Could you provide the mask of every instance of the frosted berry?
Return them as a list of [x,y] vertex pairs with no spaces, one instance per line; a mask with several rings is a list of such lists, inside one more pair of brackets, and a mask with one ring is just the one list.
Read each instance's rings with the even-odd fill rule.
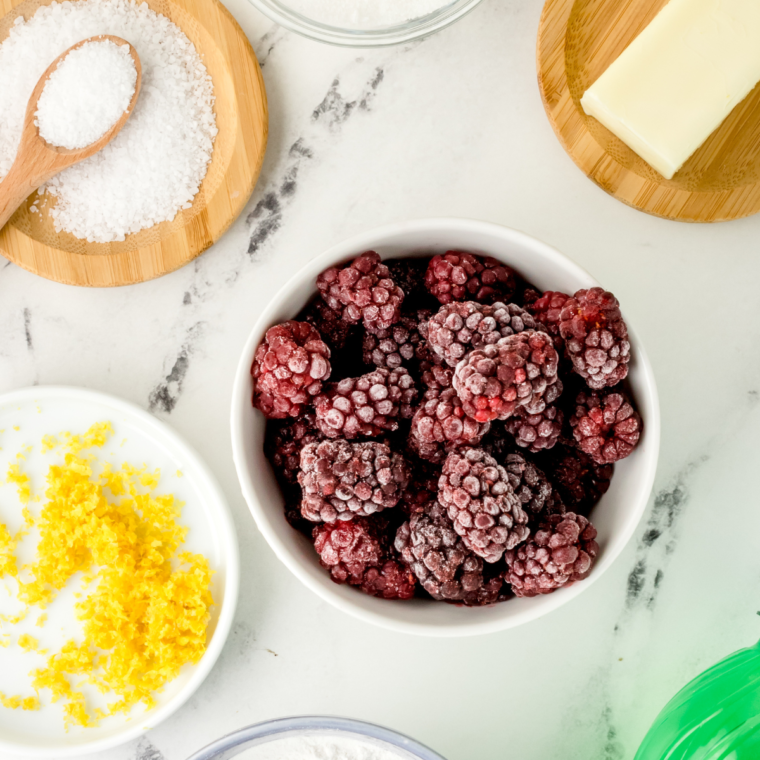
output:
[[404,296],[403,292],[392,280],[387,266],[382,263],[377,252],[370,251],[361,255],[345,267],[333,267],[323,272],[317,279],[317,287],[328,306],[340,315],[345,322],[357,323],[361,320],[369,331],[386,329],[399,320],[401,304]]
[[557,382],[558,356],[550,336],[542,332],[528,330],[501,339],[496,343],[471,351],[457,367],[454,374],[453,385],[463,402],[465,412],[479,421],[484,422],[495,419],[505,419],[512,415],[518,407],[523,407],[531,413],[540,413],[545,407],[547,390]]
[[506,304],[499,302],[491,305],[478,303],[473,301],[446,303],[429,321],[427,326],[429,346],[451,367],[456,367],[469,351],[486,345],[496,343],[500,338],[529,329],[538,329],[536,321],[529,313],[514,304]]
[[503,463],[511,487],[518,498],[523,509],[532,516],[543,513],[548,504],[553,504],[554,489],[544,472],[519,453],[512,453],[507,455]]
[[305,518],[315,522],[333,522],[337,520],[347,520],[357,516],[366,516],[394,506],[398,503],[409,481],[410,475],[408,465],[402,456],[392,452],[387,445],[376,442],[353,443],[343,440],[326,440],[319,443],[312,443],[305,446],[301,454],[301,471],[298,478],[303,493],[302,512]]
[[332,351],[342,349],[346,344],[353,329],[353,325],[341,319],[341,315],[329,307],[322,298],[317,297],[308,304],[299,314],[298,319],[309,323],[317,329],[321,337]]
[[475,448],[463,448],[449,454],[444,464],[439,484],[439,501],[447,510],[455,529],[469,549],[490,563],[496,562],[502,557],[505,550],[513,547],[525,540],[529,534],[527,524],[528,518],[510,484],[507,472],[482,450]]
[[469,550],[455,530],[443,506],[435,502],[423,513],[415,514],[397,530],[394,547],[413,572],[423,588],[434,599],[476,606],[497,602],[503,583],[501,576],[486,582],[483,572],[483,560]]
[[585,517],[570,512],[563,515],[551,515],[525,544],[507,552],[506,558],[509,570],[507,578],[515,595],[519,597],[529,597],[549,593],[587,577],[599,549],[595,539],[598,532]]
[[386,329],[378,330],[374,333],[366,331],[363,337],[363,360],[365,364],[390,369],[395,369],[403,365],[408,367],[412,365],[418,354],[418,348],[422,340],[417,320],[411,317],[402,317],[398,323]]
[[589,455],[599,464],[611,464],[630,455],[640,439],[642,424],[642,419],[622,393],[609,392],[582,392],[577,396],[575,411],[570,421],[574,437],[582,451]]
[[405,600],[414,597],[417,584],[416,578],[409,567],[404,563],[394,559],[388,559],[381,565],[369,568],[365,571],[359,587],[363,592],[369,595],[386,599],[394,599]]
[[545,327],[552,336],[559,339],[559,343],[561,344],[559,324],[561,311],[565,304],[571,297],[564,293],[557,291],[546,291],[543,295],[525,308]]
[[254,383],[253,405],[269,418],[295,417],[303,413],[305,408],[322,389],[322,382],[330,376],[330,350],[312,325],[303,322],[287,321],[269,329],[256,352],[251,371]]
[[453,301],[466,301],[471,300],[487,303],[498,301],[509,301],[515,290],[516,285],[514,271],[494,258],[476,256],[470,253],[454,251],[450,251],[445,254],[433,257],[429,263],[425,279],[426,288],[444,305]]
[[269,424],[267,431],[265,451],[279,479],[287,483],[296,484],[298,473],[300,469],[300,456],[302,448],[307,444],[321,441],[325,437],[316,427],[315,415],[310,411],[297,418],[289,418],[281,422]]
[[465,414],[461,400],[452,388],[441,391],[428,391],[413,417],[409,437],[409,445],[421,458],[436,463],[442,463],[449,451],[467,445],[477,445],[489,429],[490,423],[480,423]]
[[627,376],[630,357],[630,344],[626,325],[622,317],[618,301],[615,296],[599,287],[586,290],[580,290],[562,306],[559,318],[559,330],[575,372],[585,379],[590,388],[597,390],[615,385]]
[[362,581],[365,571],[370,567],[375,567],[384,561],[388,548],[383,546],[383,538],[374,523],[362,518],[357,518],[344,521],[322,524],[314,527],[313,532],[314,545],[323,566],[329,570],[332,578],[337,583],[347,583],[358,585]]
[[391,370],[380,368],[357,378],[348,378],[327,386],[322,394],[315,399],[316,425],[323,434],[332,438],[354,439],[360,436],[372,437],[398,429],[400,419],[411,419],[417,394],[413,379],[404,367]]
[[576,448],[562,445],[553,450],[547,464],[547,472],[568,508],[574,512],[587,514],[608,490],[614,467],[608,464],[604,465],[597,464],[592,458]]
[[564,414],[556,405],[549,404],[540,413],[530,414],[522,408],[518,408],[513,416],[505,421],[505,428],[514,438],[517,445],[534,453],[539,451],[553,448],[561,436]]

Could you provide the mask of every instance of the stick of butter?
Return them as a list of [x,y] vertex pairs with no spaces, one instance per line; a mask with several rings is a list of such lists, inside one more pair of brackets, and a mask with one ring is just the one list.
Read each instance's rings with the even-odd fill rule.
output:
[[666,178],[670,179],[760,80],[760,0],[670,0],[650,24],[584,94],[580,102],[584,111],[598,120]]

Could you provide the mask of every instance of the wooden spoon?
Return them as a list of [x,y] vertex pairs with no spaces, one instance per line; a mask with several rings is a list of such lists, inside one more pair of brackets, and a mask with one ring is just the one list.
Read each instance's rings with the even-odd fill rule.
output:
[[[71,47],[53,61],[37,83],[28,103],[22,134],[16,158],[8,173],[0,184],[0,228],[2,228],[26,198],[59,172],[93,155],[107,145],[118,133],[133,111],[141,86],[141,63],[137,52],[131,44],[119,37],[108,35],[100,35],[83,40]],[[108,131],[100,139],[81,149],[68,149],[51,145],[42,138],[35,123],[35,115],[38,109],[38,100],[50,75],[70,52],[89,42],[109,40],[121,46],[128,45],[137,73],[134,93],[127,109]]]

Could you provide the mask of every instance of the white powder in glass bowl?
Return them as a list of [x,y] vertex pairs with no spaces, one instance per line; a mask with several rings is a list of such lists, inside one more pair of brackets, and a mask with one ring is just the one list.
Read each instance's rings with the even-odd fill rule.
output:
[[35,116],[40,136],[51,145],[73,150],[87,147],[104,136],[126,111],[134,94],[137,80],[137,70],[128,45],[118,45],[108,39],[88,42],[69,53],[50,75],[38,100],[38,106]]
[[89,241],[104,243],[124,240],[125,236],[174,218],[181,209],[189,209],[207,171],[217,132],[212,81],[196,49],[186,35],[167,18],[132,0],[79,0],[40,7],[30,19],[17,18],[6,39],[0,45],[0,179],[6,175],[16,155],[28,101],[39,78],[56,58],[81,40],[100,35],[118,36],[134,45],[142,64],[142,85],[135,109],[118,135],[100,152],[54,177],[44,188],[56,198],[48,209],[56,229]]
[[331,734],[305,734],[273,741],[247,750],[236,756],[236,760],[413,760],[411,755],[386,748],[378,744],[371,744],[358,739]]
[[450,0],[285,0],[285,4],[292,10],[314,21],[344,29],[361,30],[373,30],[398,25],[411,20],[420,18],[451,4]]

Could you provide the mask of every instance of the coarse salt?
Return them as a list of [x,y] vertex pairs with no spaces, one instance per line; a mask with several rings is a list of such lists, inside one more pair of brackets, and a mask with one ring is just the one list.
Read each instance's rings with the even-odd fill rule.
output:
[[100,35],[115,35],[134,45],[142,64],[142,87],[135,109],[117,136],[103,150],[54,177],[41,191],[54,197],[47,210],[57,231],[66,231],[83,240],[105,243],[124,240],[125,236],[173,219],[180,210],[189,208],[207,172],[217,131],[212,80],[192,42],[172,21],[133,0],[75,0],[40,7],[30,19],[18,18],[0,47],[0,179],[7,174],[18,149],[27,102],[39,78],[54,59],[81,40]]
[[39,98],[35,116],[40,135],[51,145],[71,149],[85,148],[103,137],[126,111],[134,94],[137,80],[137,70],[128,45],[118,45],[109,39],[87,42],[69,53],[51,74]]

